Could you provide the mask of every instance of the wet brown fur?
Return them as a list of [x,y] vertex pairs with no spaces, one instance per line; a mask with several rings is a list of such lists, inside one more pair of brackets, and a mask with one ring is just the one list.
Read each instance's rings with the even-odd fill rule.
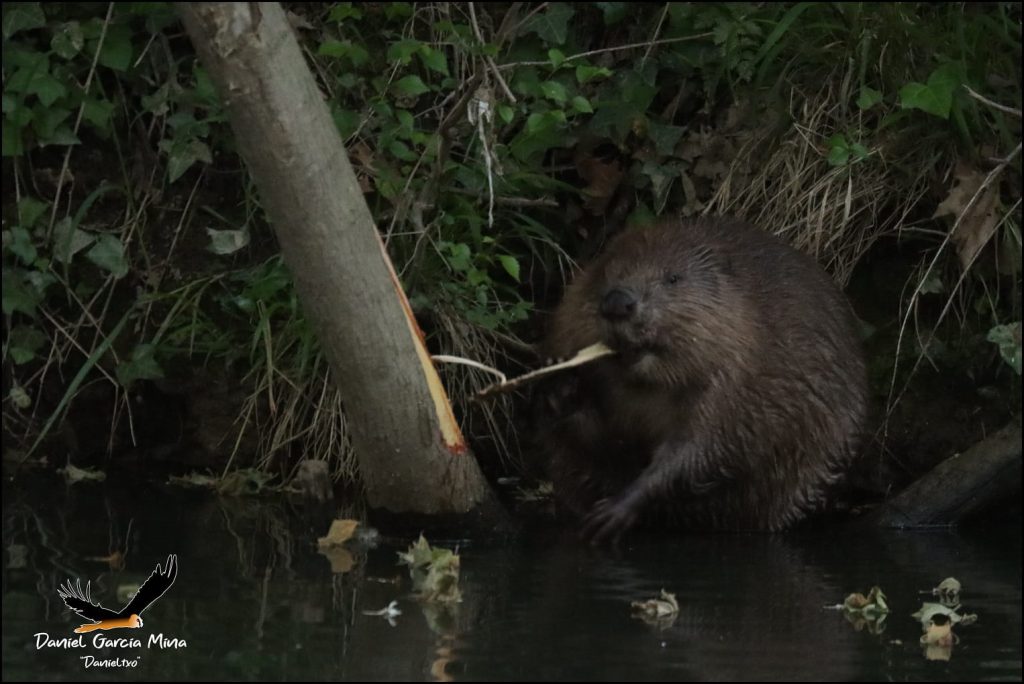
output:
[[[737,220],[701,220],[688,222],[669,221],[624,233],[610,242],[603,254],[570,285],[552,320],[545,348],[549,356],[568,356],[600,340],[620,353],[581,368],[571,380],[566,376],[547,413],[541,439],[550,452],[551,473],[558,500],[585,522],[586,535],[597,539],[616,538],[638,523],[668,524],[707,529],[784,529],[821,503],[826,488],[844,471],[856,453],[866,413],[865,368],[850,307],[829,276],[811,259],[773,237]],[[613,288],[635,295],[637,310],[625,320],[610,320],[601,314],[601,302]]]

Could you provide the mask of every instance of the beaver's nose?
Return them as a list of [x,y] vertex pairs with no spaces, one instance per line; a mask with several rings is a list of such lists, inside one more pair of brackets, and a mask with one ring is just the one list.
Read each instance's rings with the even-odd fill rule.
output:
[[624,320],[632,317],[636,310],[637,305],[637,301],[633,294],[626,290],[617,288],[608,292],[604,297],[600,306],[600,312],[603,317],[611,321]]

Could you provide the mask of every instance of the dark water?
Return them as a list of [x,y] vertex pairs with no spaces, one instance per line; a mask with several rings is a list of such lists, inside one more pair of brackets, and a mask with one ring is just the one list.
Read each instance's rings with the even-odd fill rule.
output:
[[[223,499],[158,485],[79,484],[69,488],[53,477],[4,481],[3,680],[432,680],[938,680],[1021,680],[1021,534],[1019,508],[1007,522],[959,532],[841,533],[694,536],[638,542],[616,553],[583,547],[567,536],[533,534],[521,543],[489,548],[461,547],[463,602],[450,611],[427,609],[410,597],[405,569],[397,565],[394,544],[354,556],[352,569],[335,574],[314,548],[312,527],[288,501]],[[169,592],[145,612],[143,629],[107,631],[109,637],[141,639],[142,645],[96,648],[87,633],[82,647],[37,647],[37,632],[65,639],[80,622],[65,609],[55,590],[67,578],[91,579],[93,599],[118,610],[117,586],[141,582],[170,552],[179,555],[179,575]],[[962,581],[964,611],[978,614],[977,624],[955,628],[961,640],[938,661],[925,658],[919,623],[909,615],[927,598],[919,594],[951,575]],[[886,593],[892,610],[880,635],[857,629],[839,613],[822,608],[878,583]],[[630,616],[630,601],[655,596],[662,587],[677,594],[681,610],[673,625],[652,626]],[[402,611],[394,626],[362,611],[380,609],[395,599]],[[123,571],[90,559],[125,547],[129,551]],[[135,667],[85,667],[87,656],[100,660],[123,659]],[[185,641],[176,648],[147,644],[156,633]]]

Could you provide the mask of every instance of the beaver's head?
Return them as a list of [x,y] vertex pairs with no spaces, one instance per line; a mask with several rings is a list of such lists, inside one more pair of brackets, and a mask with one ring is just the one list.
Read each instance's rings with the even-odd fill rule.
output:
[[746,293],[738,284],[725,245],[716,243],[713,235],[675,224],[633,230],[619,236],[609,244],[603,256],[594,265],[588,293],[591,314],[602,341],[619,353],[617,361],[633,378],[658,384],[677,385],[707,381],[715,372],[735,370],[729,366],[743,363],[753,346],[749,337],[754,327]]

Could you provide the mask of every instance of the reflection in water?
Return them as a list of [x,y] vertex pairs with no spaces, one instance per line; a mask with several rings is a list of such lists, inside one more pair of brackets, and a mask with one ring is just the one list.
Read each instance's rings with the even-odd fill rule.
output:
[[[326,520],[284,500],[223,499],[159,485],[83,484],[68,488],[56,479],[41,477],[4,483],[3,679],[58,680],[256,679],[369,680],[736,680],[1019,679],[1021,675],[1021,550],[1019,517],[1009,529],[966,532],[839,534],[835,530],[774,535],[723,535],[644,539],[616,552],[580,546],[570,535],[536,531],[519,544],[490,548],[461,545],[462,603],[448,607],[425,606],[412,599],[405,568],[397,566],[397,554],[413,540],[398,540],[336,566],[316,552],[316,538],[326,532]],[[93,600],[110,605],[126,603],[117,590],[137,585],[172,552],[178,556],[179,572],[174,586],[147,610],[144,629],[109,632],[141,634],[143,646],[37,648],[35,633],[46,633],[54,640],[72,636],[77,619],[62,605],[56,587],[70,577],[92,582]],[[962,602],[980,621],[961,630],[947,662],[927,660],[919,622],[909,616],[929,597],[920,595],[951,574],[964,583]],[[881,634],[855,630],[839,613],[824,608],[877,584],[885,591],[892,611]],[[633,618],[629,603],[658,596],[662,588],[676,594],[681,612],[668,627]],[[101,660],[137,660],[136,667],[84,667],[86,655]],[[150,634],[185,640],[185,648],[147,647]],[[390,623],[374,613],[394,601],[402,612]]]

